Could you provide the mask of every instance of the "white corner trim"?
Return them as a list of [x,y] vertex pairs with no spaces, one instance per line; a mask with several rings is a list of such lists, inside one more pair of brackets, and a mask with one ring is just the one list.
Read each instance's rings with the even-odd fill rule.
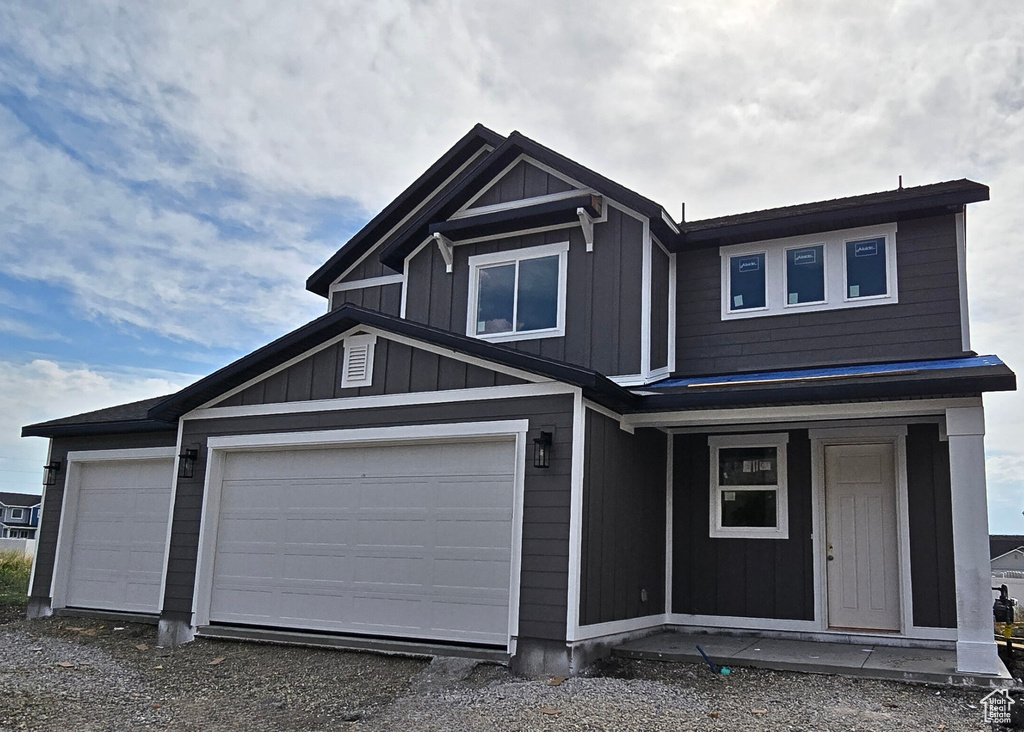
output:
[[649,219],[644,219],[642,233],[642,261],[641,284],[641,335],[640,372],[646,380],[650,378],[651,362],[651,334],[652,298],[653,246]]
[[581,388],[574,390],[570,512],[568,556],[568,581],[566,629],[568,642],[578,640],[580,629],[579,623],[581,596],[582,537],[585,453],[585,408]]
[[446,266],[446,272],[450,275],[453,271],[453,242],[442,233],[434,233],[432,237],[436,243]]
[[385,286],[395,284],[400,284],[404,282],[404,275],[400,274],[396,274],[353,281],[337,283],[330,286],[329,294],[333,294],[339,292]]
[[968,298],[967,262],[966,239],[966,207],[963,212],[956,214],[955,219],[960,307],[960,319],[962,338],[962,349],[965,353],[971,350],[970,326]]
[[665,542],[665,605],[664,610],[667,618],[672,611],[674,556],[673,542],[674,536],[674,511],[673,507],[674,493],[674,435],[670,433],[666,436],[667,451],[666,460],[666,524],[665,529],[666,533]]
[[181,419],[197,420],[307,413],[385,408],[391,407],[493,400],[571,394],[573,387],[556,382],[515,385],[382,395],[306,401],[284,402],[260,405],[217,407],[193,410]]
[[173,519],[178,485],[180,460],[183,444],[183,435],[185,423],[184,419],[178,419],[177,424],[176,444],[174,449],[172,485],[169,512],[170,519],[168,523],[163,552],[161,575],[161,582],[158,603],[159,612],[162,614],[166,597],[167,576],[169,565],[170,548],[173,531]]
[[[41,531],[43,526],[43,516],[46,499],[47,487],[44,483],[40,499],[40,507],[36,529],[37,550]],[[38,550],[33,553],[27,597],[31,597],[35,581],[37,566]],[[53,438],[49,438],[48,442],[46,464],[50,464],[52,461]],[[66,459],[65,461],[65,471],[66,469]]]

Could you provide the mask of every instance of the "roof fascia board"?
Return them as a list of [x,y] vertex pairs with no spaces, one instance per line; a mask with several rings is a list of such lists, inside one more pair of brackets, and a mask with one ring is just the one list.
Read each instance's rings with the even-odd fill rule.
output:
[[956,207],[989,199],[988,187],[975,185],[969,189],[911,196],[907,200],[852,204],[827,211],[787,214],[780,212],[778,217],[767,217],[761,220],[730,224],[726,221],[719,226],[702,227],[699,221],[684,226],[681,238],[677,240],[677,249],[691,249],[780,238],[820,232],[832,228],[849,228],[864,219],[865,224],[896,220],[903,214],[927,215],[931,212],[941,213],[950,207]]
[[175,431],[175,423],[149,419],[145,420],[136,420],[112,422],[97,422],[48,426],[27,426],[22,429],[22,437],[42,437],[46,438],[69,437],[148,432]]
[[[326,262],[307,279],[306,288],[314,293],[324,295],[335,278],[334,273],[339,266],[348,267],[356,265],[345,265],[344,261],[379,227],[412,198],[458,156],[475,145],[480,146],[470,154],[470,159],[457,166],[458,170],[448,176],[442,185],[433,187],[433,192],[420,203],[428,201],[441,189],[476,160],[484,148],[496,149],[505,141],[504,137],[481,125],[477,124],[448,150],[443,155],[358,232]],[[377,236],[371,250],[389,235]],[[391,226],[390,232],[397,227]]]

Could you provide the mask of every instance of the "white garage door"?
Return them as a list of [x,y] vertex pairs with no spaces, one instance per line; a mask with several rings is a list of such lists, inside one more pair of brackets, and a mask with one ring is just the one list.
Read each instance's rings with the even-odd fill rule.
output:
[[77,509],[75,517],[65,604],[70,607],[157,614],[160,593],[173,478],[173,459],[141,460],[86,462],[80,464]]
[[210,621],[506,645],[508,630],[515,455],[514,440],[492,441],[232,452],[225,457],[211,592]]

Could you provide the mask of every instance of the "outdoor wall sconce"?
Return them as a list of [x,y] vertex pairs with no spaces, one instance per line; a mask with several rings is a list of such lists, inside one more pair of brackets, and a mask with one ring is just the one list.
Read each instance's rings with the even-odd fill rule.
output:
[[57,484],[57,479],[61,466],[61,461],[52,461],[44,466],[43,486],[53,486]]
[[535,468],[549,468],[553,433],[542,431],[539,437],[534,439],[534,454],[533,463]]
[[192,478],[194,474],[194,468],[198,455],[198,449],[190,448],[186,448],[179,456],[180,469],[179,473],[179,477],[186,478]]

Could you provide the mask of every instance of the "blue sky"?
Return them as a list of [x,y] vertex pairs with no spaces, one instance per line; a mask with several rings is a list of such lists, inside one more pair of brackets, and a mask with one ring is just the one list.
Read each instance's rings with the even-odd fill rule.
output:
[[[906,186],[965,177],[992,185],[993,201],[970,207],[968,237],[974,347],[1024,370],[1021,243],[1024,191],[1024,7],[1005,2],[869,2],[846,4],[733,0],[617,3],[499,5],[456,1],[276,4],[256,2],[15,2],[0,8],[0,488],[37,492],[46,441],[17,437],[22,424],[170,392],[323,312],[324,301],[304,291],[304,278],[475,122],[525,133],[677,211],[682,200],[691,219],[893,188],[900,174]],[[1024,533],[1024,435],[1019,396],[987,397],[991,523],[995,531]]]

